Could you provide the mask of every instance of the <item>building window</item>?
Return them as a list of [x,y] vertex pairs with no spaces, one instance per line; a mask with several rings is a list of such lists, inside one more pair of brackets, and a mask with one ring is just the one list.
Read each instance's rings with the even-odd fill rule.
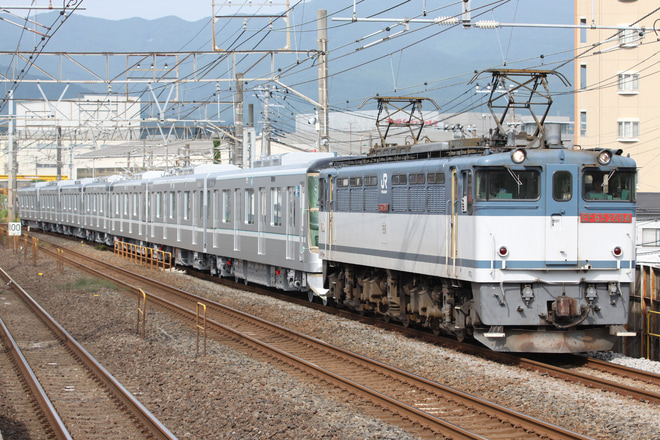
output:
[[586,27],[587,21],[585,17],[581,17],[580,20],[580,25],[583,26],[580,30],[580,43],[586,43],[587,39],[587,29]]
[[642,241],[641,245],[644,247],[660,247],[660,229],[652,228],[642,228]]
[[618,75],[619,83],[619,94],[633,93],[637,94],[639,87],[639,73],[621,73]]
[[639,132],[639,120],[619,120],[618,123],[618,141],[629,142],[633,142],[638,140]]
[[580,88],[584,91],[587,87],[587,68],[586,64],[581,64],[580,67]]
[[580,114],[580,136],[586,136],[587,132],[587,112],[585,111],[581,111]]
[[620,47],[625,48],[631,48],[639,46],[640,42],[640,38],[639,31],[634,29],[622,29],[619,33],[619,43]]

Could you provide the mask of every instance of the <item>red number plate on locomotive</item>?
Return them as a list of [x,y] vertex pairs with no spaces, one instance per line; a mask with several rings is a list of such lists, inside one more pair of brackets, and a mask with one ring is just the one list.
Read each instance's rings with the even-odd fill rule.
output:
[[632,220],[632,213],[580,213],[580,221],[583,223],[630,223]]

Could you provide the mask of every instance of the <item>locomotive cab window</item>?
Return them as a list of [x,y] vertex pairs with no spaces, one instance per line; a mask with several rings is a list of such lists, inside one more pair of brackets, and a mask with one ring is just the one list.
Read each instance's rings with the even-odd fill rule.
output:
[[630,202],[635,200],[635,195],[634,191],[635,185],[635,173],[632,171],[623,171],[615,169],[602,171],[599,169],[584,170],[582,184],[583,198],[587,201],[626,201]]
[[568,171],[558,171],[553,174],[553,178],[552,182],[553,186],[553,196],[554,200],[559,201],[567,201],[571,200],[572,196],[572,174]]
[[540,196],[540,173],[536,170],[514,170],[507,168],[495,168],[491,169],[482,169],[477,172],[477,200],[484,201],[517,200],[538,200]]

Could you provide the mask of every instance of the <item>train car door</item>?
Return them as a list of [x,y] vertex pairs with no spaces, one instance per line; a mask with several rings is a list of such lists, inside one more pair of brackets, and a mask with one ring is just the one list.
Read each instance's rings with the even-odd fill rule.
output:
[[295,253],[295,236],[296,232],[295,227],[295,187],[291,186],[287,187],[286,208],[286,260],[293,260]]
[[266,223],[266,205],[266,190],[264,187],[260,187],[258,191],[259,191],[258,216],[257,223],[258,221],[258,255],[265,255],[266,251],[265,231]]
[[449,248],[448,259],[452,261],[447,261],[447,271],[449,275],[455,274],[455,269],[457,254],[457,240],[458,231],[457,233],[458,210],[457,206],[459,202],[458,173],[457,168],[451,168],[451,215],[449,231]]
[[[323,235],[322,241],[324,245],[323,250],[327,259],[331,257],[332,246],[333,218],[333,176],[329,175],[326,178],[321,178],[319,184],[319,193],[321,197],[321,203],[320,210],[322,211],[322,217],[320,217],[320,231]],[[327,217],[323,212],[327,212]]]
[[546,265],[577,265],[578,255],[578,247],[577,242],[578,236],[578,209],[579,197],[577,177],[578,173],[578,165],[547,165],[546,188],[550,188],[544,196],[545,200],[545,259]]
[[234,251],[240,251],[240,232],[241,210],[241,190],[237,188],[234,191]]

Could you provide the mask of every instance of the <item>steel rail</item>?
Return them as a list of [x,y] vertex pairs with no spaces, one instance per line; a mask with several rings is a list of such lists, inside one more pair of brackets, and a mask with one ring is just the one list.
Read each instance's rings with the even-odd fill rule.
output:
[[[53,405],[32,369],[29,365],[21,350],[1,318],[0,319],[0,336],[6,343],[9,354],[14,360],[33,397],[37,401],[39,408],[46,418],[49,427],[58,439],[73,439]],[[3,278],[6,273],[1,269]]]
[[[106,273],[108,269],[118,272],[124,277],[130,277],[146,284],[168,291],[189,301],[194,304],[202,300],[206,305],[251,321],[256,321],[260,325],[290,334],[310,345],[320,346],[327,350],[332,350],[362,363],[369,364],[394,376],[404,377],[408,381],[424,387],[433,387],[438,393],[449,394],[482,412],[493,414],[501,420],[506,420],[516,426],[522,426],[542,436],[555,439],[579,439],[583,440],[589,438],[550,423],[537,419],[442,385],[327,343],[317,339],[199,296],[98,260],[91,260],[107,269],[105,271],[98,270],[64,255],[62,257],[70,264],[95,276],[102,277],[137,291],[137,287]],[[343,388],[367,395],[370,400],[383,407],[394,407],[393,412],[431,429],[437,429],[444,434],[453,438],[482,439],[483,437],[418,409],[413,406],[378,392],[271,345],[258,339],[208,318],[207,323],[219,330],[232,335],[242,341],[248,341],[287,363],[293,362],[300,367],[324,376],[326,381],[340,383]],[[145,292],[149,299],[165,307],[172,308],[194,321],[196,315],[195,311],[171,302],[149,292]],[[69,254],[75,254],[89,262],[91,257],[68,249]]]
[[[615,382],[613,381],[551,365],[530,359],[524,358],[517,358],[517,363],[525,368],[545,373],[554,377],[594,387],[594,386],[607,391],[611,391],[623,395],[627,395],[641,401],[645,401],[657,404],[660,403],[660,395],[656,392]],[[635,371],[635,376],[640,377],[646,377],[643,380],[648,382],[649,378],[654,377],[653,373],[645,374],[640,371],[619,366],[611,366],[609,372],[626,377],[625,373],[628,369]]]
[[650,372],[641,371],[637,369],[593,358],[587,358],[584,366],[616,375],[623,376],[637,380],[646,382],[653,385],[660,386],[660,375]]
[[143,405],[118,381],[99,363],[60,325],[19,285],[0,267],[0,275],[8,281],[25,302],[40,318],[81,360],[112,391],[114,396],[120,400],[141,423],[158,439],[172,440],[177,438]]

